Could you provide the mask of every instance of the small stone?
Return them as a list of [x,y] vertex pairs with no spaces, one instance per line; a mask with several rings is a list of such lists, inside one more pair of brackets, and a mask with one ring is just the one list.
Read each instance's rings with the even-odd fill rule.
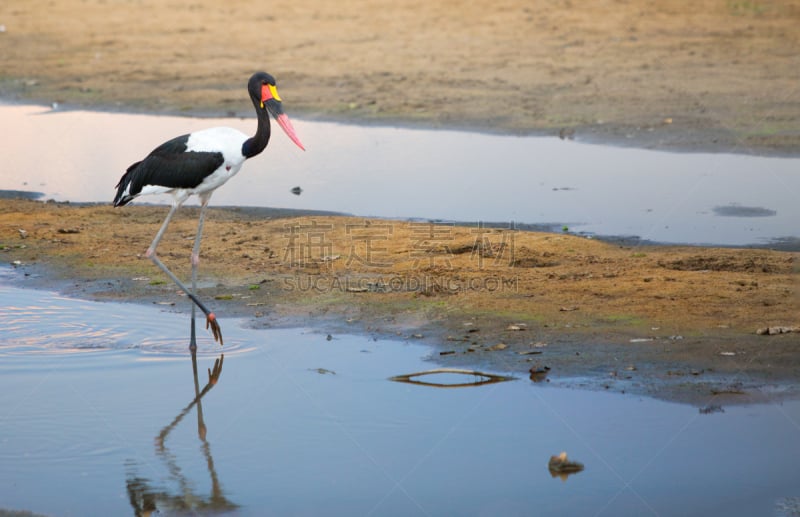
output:
[[561,452],[559,455],[553,456],[552,455],[548,463],[548,467],[551,472],[560,473],[575,473],[584,470],[584,465],[579,462],[569,460],[566,452]]
[[724,413],[724,409],[720,405],[712,404],[698,409],[699,413],[701,414]]
[[542,382],[546,380],[547,375],[551,369],[549,366],[535,365],[529,369],[530,377],[529,375],[530,380],[536,383]]

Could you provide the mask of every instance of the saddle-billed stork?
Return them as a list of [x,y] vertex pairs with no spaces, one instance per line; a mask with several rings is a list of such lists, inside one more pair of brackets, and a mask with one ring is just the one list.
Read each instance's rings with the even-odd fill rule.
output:
[[[122,206],[142,195],[167,193],[173,196],[172,206],[163,223],[145,254],[193,301],[190,344],[191,349],[196,348],[195,331],[195,305],[206,314],[206,329],[210,328],[215,340],[222,345],[223,341],[220,327],[215,316],[196,296],[196,281],[200,246],[205,210],[213,192],[238,172],[245,160],[259,154],[267,147],[271,132],[269,113],[273,116],[284,131],[295,144],[305,150],[282,107],[282,102],[278,94],[274,77],[264,72],[253,74],[248,83],[248,91],[256,111],[258,123],[256,133],[252,138],[235,129],[226,127],[211,128],[176,137],[160,145],[142,160],[131,165],[116,186],[117,192],[113,202],[114,206]],[[192,195],[198,195],[201,205],[197,230],[191,255],[192,277],[192,290],[188,289],[161,261],[156,254],[157,245],[163,236],[174,213]]]

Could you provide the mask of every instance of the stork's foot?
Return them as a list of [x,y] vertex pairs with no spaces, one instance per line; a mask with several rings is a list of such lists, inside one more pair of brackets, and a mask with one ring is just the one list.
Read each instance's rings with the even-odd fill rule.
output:
[[223,344],[223,340],[220,327],[213,313],[208,313],[206,323],[206,329],[210,329],[215,340],[222,346]]
[[209,384],[214,385],[218,382],[221,372],[224,360],[224,354],[221,354],[220,358],[216,359],[213,369],[208,369]]

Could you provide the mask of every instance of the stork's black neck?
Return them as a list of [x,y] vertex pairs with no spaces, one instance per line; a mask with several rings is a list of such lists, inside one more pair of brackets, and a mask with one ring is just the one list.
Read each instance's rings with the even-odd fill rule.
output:
[[262,152],[267,146],[270,138],[271,130],[269,115],[266,109],[260,108],[254,98],[254,105],[256,109],[258,121],[257,131],[255,135],[245,141],[242,147],[242,153],[245,158],[250,158]]

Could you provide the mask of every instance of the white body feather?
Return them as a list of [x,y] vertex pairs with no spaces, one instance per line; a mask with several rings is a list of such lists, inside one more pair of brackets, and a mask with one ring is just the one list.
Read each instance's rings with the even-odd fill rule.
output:
[[194,189],[188,189],[187,197],[193,194],[202,195],[210,192],[221,186],[238,172],[246,159],[242,152],[242,147],[248,136],[238,130],[227,127],[216,127],[191,133],[187,142],[187,152],[218,152],[222,154],[225,161],[221,166],[208,176]]

